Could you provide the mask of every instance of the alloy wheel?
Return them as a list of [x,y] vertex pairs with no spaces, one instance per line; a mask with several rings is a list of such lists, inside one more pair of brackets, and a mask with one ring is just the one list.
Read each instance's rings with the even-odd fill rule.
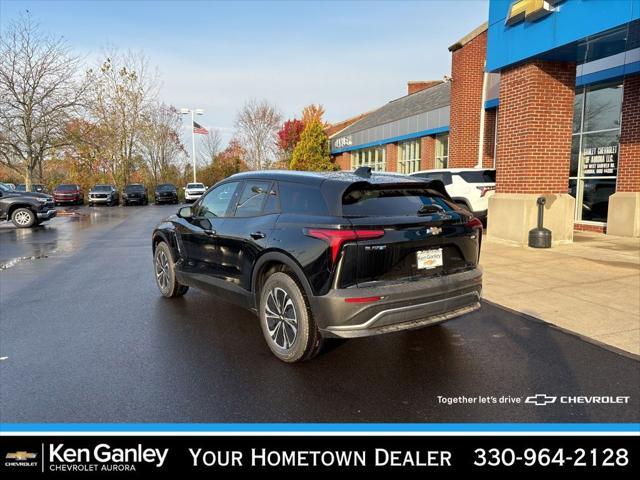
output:
[[31,214],[25,211],[19,211],[15,216],[15,222],[19,224],[20,225],[28,225],[31,221]]
[[163,292],[167,291],[169,287],[170,276],[169,273],[169,261],[167,256],[165,252],[161,250],[156,257],[156,276],[158,285]]
[[293,301],[287,292],[283,289],[279,287],[275,287],[270,292],[266,302],[265,313],[268,332],[273,342],[280,348],[286,350],[290,349],[293,345],[297,337],[298,329],[298,324],[296,310]]

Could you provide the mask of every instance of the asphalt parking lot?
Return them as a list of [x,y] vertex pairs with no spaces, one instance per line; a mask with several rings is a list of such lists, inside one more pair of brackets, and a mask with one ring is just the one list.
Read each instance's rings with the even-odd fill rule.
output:
[[[159,219],[177,210],[176,206],[149,206],[143,207],[79,207],[72,216],[59,217],[34,230],[17,230],[8,222],[0,224],[0,358],[0,421],[5,422],[633,422],[640,421],[640,372],[638,360],[608,350],[524,316],[487,304],[478,312],[438,327],[343,342],[309,363],[284,365],[268,351],[255,316],[192,289],[182,299],[162,299],[154,283],[150,243],[151,228]],[[630,397],[627,404],[592,403],[578,398],[577,403],[528,404],[512,402],[537,394],[560,397]],[[445,396],[464,403],[443,402]],[[476,398],[471,404],[460,396]]]

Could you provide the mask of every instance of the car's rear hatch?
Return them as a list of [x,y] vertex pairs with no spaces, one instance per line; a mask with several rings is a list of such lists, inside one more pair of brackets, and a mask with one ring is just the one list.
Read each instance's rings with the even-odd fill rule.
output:
[[479,222],[436,191],[422,187],[409,186],[377,185],[362,189],[348,190],[343,197],[343,213],[357,231],[361,230],[377,232],[381,234],[378,238],[362,239],[345,247],[345,256],[356,256],[358,261],[346,263],[356,269],[355,276],[349,275],[344,276],[354,278],[358,286],[371,286],[381,282],[395,283],[428,277],[451,274],[474,268],[477,264],[481,231]]

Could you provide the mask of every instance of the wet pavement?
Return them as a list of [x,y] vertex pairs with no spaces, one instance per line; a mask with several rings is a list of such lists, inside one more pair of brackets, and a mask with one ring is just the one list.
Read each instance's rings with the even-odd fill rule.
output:
[[[542,422],[639,422],[640,366],[637,360],[605,349],[530,318],[487,304],[478,312],[437,327],[342,342],[314,360],[300,365],[284,365],[269,353],[255,316],[193,289],[180,299],[163,299],[153,281],[150,234],[157,220],[177,210],[176,206],[149,206],[143,207],[80,207],[77,215],[58,217],[34,230],[17,230],[7,222],[0,226],[0,306],[0,418],[2,422]],[[524,398],[538,394],[558,398],[548,405],[524,404]],[[593,403],[591,396],[605,396],[595,401],[610,402],[612,397],[630,397],[627,404]],[[446,403],[444,397],[455,398],[459,403]],[[560,403],[569,395],[572,403]]]

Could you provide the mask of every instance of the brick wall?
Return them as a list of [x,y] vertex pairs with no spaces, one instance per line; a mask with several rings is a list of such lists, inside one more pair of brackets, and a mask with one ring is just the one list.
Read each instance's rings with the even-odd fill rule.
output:
[[624,88],[622,110],[620,146],[618,164],[618,178],[616,187],[616,191],[621,192],[640,192],[640,74],[624,79]]
[[407,94],[410,95],[414,93],[418,92],[442,83],[442,80],[432,80],[430,81],[411,81],[407,82]]
[[474,167],[478,161],[480,126],[480,114],[482,107],[482,94],[486,53],[487,32],[485,31],[460,48],[452,52],[452,69],[450,130],[449,167]]
[[386,171],[391,172],[397,172],[397,157],[398,157],[397,153],[398,149],[396,143],[390,143],[386,145]]
[[421,137],[420,154],[421,152],[421,161],[420,170],[426,170],[436,168],[434,167],[435,159],[435,137],[431,136]]
[[497,109],[493,109],[485,111],[485,119],[483,139],[483,153],[482,166],[485,168],[492,168],[494,161],[495,139],[495,135],[497,115]]
[[342,170],[350,170],[351,168],[351,156],[350,152],[344,152],[342,153],[334,156],[334,163]]
[[498,118],[497,173],[497,193],[567,193],[572,134],[573,107],[575,84],[575,63],[534,60],[502,71],[499,96],[500,108]]

